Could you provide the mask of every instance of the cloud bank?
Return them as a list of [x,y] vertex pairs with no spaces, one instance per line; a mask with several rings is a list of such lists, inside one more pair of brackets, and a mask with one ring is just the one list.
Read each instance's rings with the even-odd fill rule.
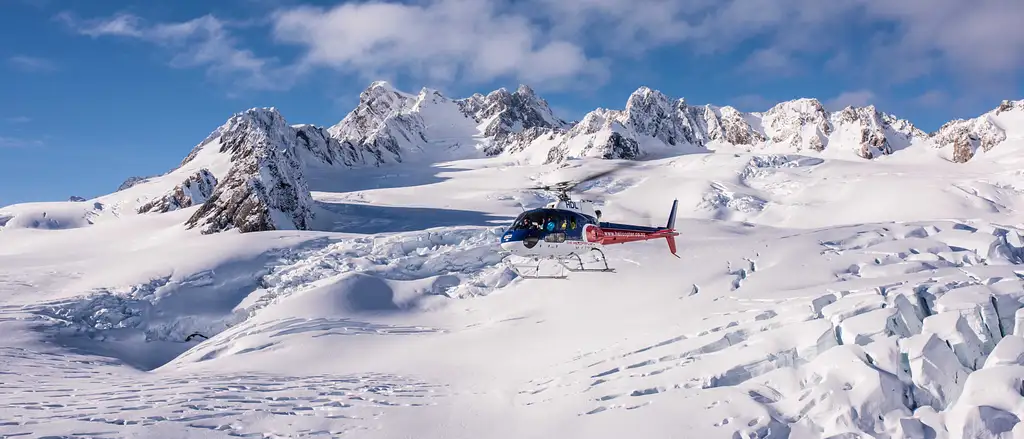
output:
[[[898,2],[794,0],[532,0],[503,1],[473,0],[416,0],[404,3],[378,0],[325,7],[299,6],[274,9],[268,19],[255,24],[234,22],[208,15],[177,23],[149,23],[129,13],[85,21],[65,12],[57,17],[81,36],[130,38],[147,41],[169,50],[172,66],[205,68],[212,74],[234,76],[249,88],[286,89],[310,71],[325,70],[356,75],[367,80],[401,74],[422,82],[471,84],[511,78],[541,88],[563,88],[584,82],[590,89],[605,83],[616,66],[624,66],[658,48],[696,56],[732,54],[745,57],[733,74],[796,75],[802,72],[826,70],[899,85],[938,72],[975,80],[1007,80],[1024,66],[1024,27],[1015,22],[1024,15],[1024,2],[1008,0],[902,0]],[[238,28],[255,26],[274,43],[296,51],[288,61],[259,56],[238,37]],[[851,102],[862,102],[871,92],[861,90],[860,95],[839,96]]]

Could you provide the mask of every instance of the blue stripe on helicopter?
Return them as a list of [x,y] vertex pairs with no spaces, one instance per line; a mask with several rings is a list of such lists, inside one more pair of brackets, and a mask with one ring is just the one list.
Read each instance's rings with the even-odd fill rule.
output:
[[625,224],[614,223],[606,222],[602,222],[598,225],[603,229],[607,229],[627,231],[646,232],[656,232],[660,230],[659,228],[640,226]]

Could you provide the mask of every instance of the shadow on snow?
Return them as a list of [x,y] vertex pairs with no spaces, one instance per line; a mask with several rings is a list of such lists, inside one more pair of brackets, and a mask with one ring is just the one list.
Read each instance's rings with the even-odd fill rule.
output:
[[370,234],[413,231],[439,227],[462,226],[495,226],[509,223],[515,218],[475,211],[418,207],[382,206],[354,203],[326,202],[316,201],[318,209],[313,225],[315,230],[321,231]]
[[311,191],[332,192],[342,193],[378,189],[403,188],[428,185],[438,183],[451,178],[439,176],[443,173],[465,171],[469,169],[437,164],[428,165],[421,163],[402,163],[376,167],[344,169],[340,171],[335,168],[323,168],[311,167],[306,169],[306,178]]

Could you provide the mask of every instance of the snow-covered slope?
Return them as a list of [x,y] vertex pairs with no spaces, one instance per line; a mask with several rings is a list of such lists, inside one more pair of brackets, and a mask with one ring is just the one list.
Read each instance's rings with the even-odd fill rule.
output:
[[[0,208],[0,383],[0,437],[361,437],[486,438],[559,437],[1024,438],[1024,172],[1024,104],[1011,100],[979,118],[950,124],[931,136],[871,106],[828,112],[813,98],[782,103],[763,113],[742,113],[731,107],[695,106],[645,87],[632,94],[623,110],[597,109],[574,126],[563,121],[528,86],[452,100],[428,89],[413,95],[376,82],[361,96],[361,104],[334,128],[290,124],[273,108],[243,110],[211,133],[177,167],[162,175],[132,179],[110,194],[82,201],[22,204]],[[610,220],[645,225],[663,225],[672,199],[679,199],[680,258],[670,257],[663,241],[606,247],[614,273],[574,273],[565,281],[519,279],[497,253],[502,226],[522,211],[551,201],[550,195],[521,188],[565,180],[625,162],[634,165],[578,187]]]
[[[124,190],[125,194],[158,183],[173,187],[205,168],[218,179],[210,201],[157,214],[110,216],[86,228],[10,226],[30,216],[8,216],[0,237],[0,368],[8,394],[0,399],[0,435],[206,438],[247,436],[472,438],[567,437],[739,437],[1012,438],[1024,436],[1024,297],[1021,156],[959,164],[936,157],[895,154],[883,161],[840,160],[815,154],[689,154],[645,161],[581,187],[609,219],[645,225],[663,224],[672,199],[679,198],[680,259],[669,256],[663,241],[605,248],[615,273],[572,273],[568,280],[542,281],[517,278],[496,254],[501,222],[550,198],[519,187],[569,178],[622,162],[617,160],[567,160],[560,164],[524,165],[506,154],[425,165],[347,166],[339,153],[328,164],[322,128],[289,125],[273,110],[241,112],[178,170]],[[293,197],[266,182],[308,182],[312,230],[200,234],[181,225],[237,198],[269,207]],[[46,213],[58,225],[72,215],[63,208],[94,209],[94,201],[11,206]],[[686,130],[647,126],[651,140]],[[269,220],[298,221],[276,213]]]

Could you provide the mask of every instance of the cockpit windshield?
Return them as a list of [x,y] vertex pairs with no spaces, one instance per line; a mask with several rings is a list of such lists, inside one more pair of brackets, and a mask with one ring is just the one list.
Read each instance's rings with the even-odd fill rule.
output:
[[512,230],[539,230],[551,232],[558,231],[574,230],[578,227],[576,215],[562,211],[551,209],[540,209],[526,212],[525,212],[518,217],[512,226]]

